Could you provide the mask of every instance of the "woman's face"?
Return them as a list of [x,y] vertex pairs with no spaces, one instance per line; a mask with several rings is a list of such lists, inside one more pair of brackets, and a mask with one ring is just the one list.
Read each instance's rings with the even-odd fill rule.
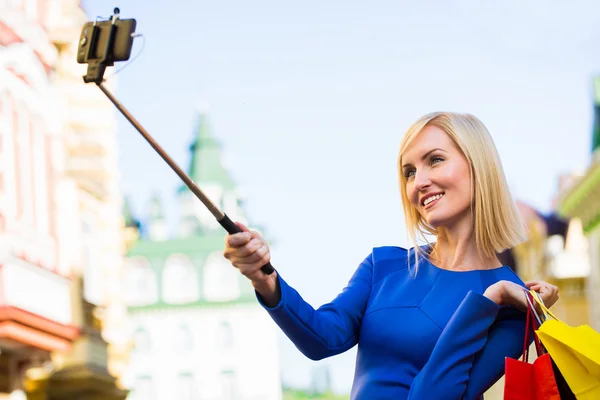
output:
[[435,126],[427,126],[415,138],[405,152],[402,158],[402,172],[406,179],[406,191],[409,200],[428,224],[435,228],[449,226],[468,216],[471,202],[470,172],[469,163],[458,148],[444,131]]

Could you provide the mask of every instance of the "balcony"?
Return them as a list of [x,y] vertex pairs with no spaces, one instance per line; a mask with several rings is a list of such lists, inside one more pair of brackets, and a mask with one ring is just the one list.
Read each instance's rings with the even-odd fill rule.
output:
[[67,134],[65,137],[66,144],[70,154],[77,157],[81,157],[86,155],[99,156],[104,156],[110,153],[108,152],[116,145],[111,145],[114,140],[104,132],[79,131]]
[[35,349],[50,351],[65,351],[69,350],[73,341],[78,336],[79,331],[73,324],[71,301],[70,280],[66,278],[21,260],[7,260],[0,267],[0,349],[20,350]]
[[103,181],[104,179],[112,177],[116,174],[116,163],[112,163],[104,157],[100,156],[71,155],[67,161],[67,170],[69,175],[77,177],[78,176],[86,176]]

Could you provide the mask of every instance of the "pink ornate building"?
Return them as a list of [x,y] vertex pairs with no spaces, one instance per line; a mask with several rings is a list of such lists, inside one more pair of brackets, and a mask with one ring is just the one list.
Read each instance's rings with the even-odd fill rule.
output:
[[[124,304],[119,312],[119,292],[106,282],[117,281],[122,262],[123,245],[116,154],[116,123],[112,106],[97,89],[83,84],[84,67],[76,64],[75,53],[80,30],[87,19],[77,0],[0,0],[0,395],[22,390],[29,392],[30,398],[46,399],[46,382],[52,382],[53,387],[74,387],[75,379],[70,370],[89,370],[88,382],[95,376],[104,380],[91,390],[109,399],[125,398],[126,391],[118,390],[106,368],[109,363],[108,348],[123,348],[126,344],[118,340],[118,315],[125,314]],[[70,398],[78,393],[62,390],[52,398]],[[111,347],[100,334],[101,325],[110,337]],[[99,320],[96,304],[104,309],[103,324]],[[105,369],[103,373],[92,372],[91,364]],[[86,283],[83,288],[80,283],[83,277]]]

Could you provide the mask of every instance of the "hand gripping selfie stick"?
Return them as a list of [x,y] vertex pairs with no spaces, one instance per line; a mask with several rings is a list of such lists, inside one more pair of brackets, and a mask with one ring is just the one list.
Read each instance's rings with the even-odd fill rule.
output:
[[[88,22],[84,25],[80,39],[77,56],[77,60],[79,64],[88,63],[87,73],[83,78],[85,83],[95,83],[123,115],[138,131],[180,178],[197,198],[204,204],[219,223],[229,234],[243,232],[227,215],[217,208],[193,181],[167,154],[150,135],[112,94],[103,84],[106,66],[113,66],[115,61],[128,61],[131,51],[136,23],[135,19],[119,19],[119,8],[114,8],[114,14],[109,21]],[[260,268],[266,274],[272,274],[275,270],[269,262]]]

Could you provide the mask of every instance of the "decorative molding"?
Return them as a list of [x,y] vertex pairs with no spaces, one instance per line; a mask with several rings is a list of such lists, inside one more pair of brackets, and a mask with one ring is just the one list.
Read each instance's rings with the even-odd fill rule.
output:
[[132,306],[128,306],[128,311],[133,313],[149,311],[168,310],[184,310],[198,308],[220,308],[244,305],[260,307],[255,296],[250,296],[246,295],[230,301],[214,301],[200,300],[198,301],[180,304],[172,304],[161,301],[148,305]]
[[29,346],[48,351],[68,351],[71,347],[72,342],[78,337],[79,331],[77,327],[62,324],[48,319],[36,314],[11,306],[0,306],[0,339],[14,342],[16,347]]

